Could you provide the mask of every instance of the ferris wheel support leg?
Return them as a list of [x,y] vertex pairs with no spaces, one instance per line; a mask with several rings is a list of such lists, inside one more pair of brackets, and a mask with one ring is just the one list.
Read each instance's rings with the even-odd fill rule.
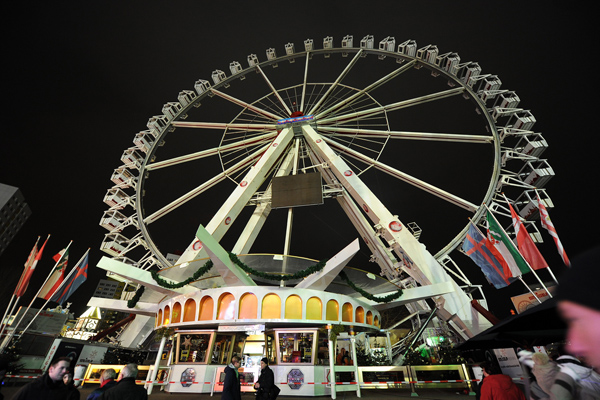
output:
[[[363,207],[368,218],[372,220],[381,236],[385,239],[400,261],[396,268],[400,268],[414,278],[422,285],[450,281],[454,284],[456,291],[446,296],[440,296],[436,301],[438,310],[449,308],[448,314],[443,314],[443,317],[448,318],[456,314],[458,318],[475,323],[470,300],[429,252],[425,248],[403,225],[396,216],[391,214],[383,204],[354,172],[346,162],[329,147],[311,125],[302,125],[304,136],[310,148],[314,152],[328,164],[337,179],[344,187],[356,202]],[[467,329],[467,335],[472,336],[472,332]]]

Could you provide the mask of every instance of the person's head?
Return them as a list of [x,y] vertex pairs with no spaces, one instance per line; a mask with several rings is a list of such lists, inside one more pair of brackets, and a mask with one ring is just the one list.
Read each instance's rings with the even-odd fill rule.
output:
[[263,369],[267,367],[268,365],[268,358],[264,357],[263,357],[260,362],[261,369]]
[[100,382],[101,384],[106,381],[113,379],[114,380],[117,376],[116,372],[114,369],[110,368],[109,369],[105,369],[102,373],[100,378]]
[[241,360],[239,356],[233,356],[231,359],[231,363],[236,369],[240,367],[241,363]]
[[63,375],[63,381],[65,385],[68,385],[72,383],[73,381],[73,375],[70,373],[65,373],[67,374]]
[[486,376],[498,374],[502,373],[501,372],[498,366],[491,362],[487,361],[482,363],[481,362],[480,366],[482,369],[483,375]]
[[136,378],[138,374],[138,368],[136,364],[128,364],[124,366],[119,375],[119,380],[125,378]]
[[51,379],[56,382],[63,380],[64,375],[68,373],[70,365],[70,358],[64,357],[60,357],[55,360],[50,366],[48,370],[48,374]]
[[568,328],[567,335],[567,351],[574,355],[593,367],[600,368],[600,297],[597,296],[596,287],[600,279],[600,246],[584,253],[572,262],[572,267],[561,277],[556,295],[558,302],[558,309]]

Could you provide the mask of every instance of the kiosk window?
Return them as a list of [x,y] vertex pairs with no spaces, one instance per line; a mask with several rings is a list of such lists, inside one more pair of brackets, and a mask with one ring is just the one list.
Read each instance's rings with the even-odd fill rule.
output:
[[279,332],[280,361],[284,363],[313,363],[313,353],[312,355],[314,333],[303,332],[293,333],[289,333]]
[[179,337],[179,355],[178,362],[182,363],[185,362],[206,363],[207,359],[207,352],[211,334],[181,334]]

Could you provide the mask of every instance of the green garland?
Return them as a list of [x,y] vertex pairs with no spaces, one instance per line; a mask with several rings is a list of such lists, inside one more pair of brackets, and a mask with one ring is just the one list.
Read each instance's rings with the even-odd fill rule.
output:
[[388,295],[384,297],[376,297],[356,286],[348,277],[344,271],[341,271],[339,275],[345,282],[349,284],[349,286],[369,300],[375,301],[381,303],[387,303],[397,299],[402,296],[403,292],[401,288],[395,293]]
[[[245,264],[233,253],[229,253],[229,259],[247,273],[264,279],[276,281],[286,281],[298,279],[302,279],[310,275],[320,271],[325,267],[327,260],[323,260],[305,270],[299,271],[294,274],[271,274],[255,270]],[[174,289],[182,287],[197,280],[206,273],[213,267],[213,261],[209,260],[201,267],[189,278],[181,282],[171,282],[164,279],[155,271],[151,271],[151,275],[155,282],[162,287]],[[356,286],[342,270],[339,275],[353,289],[367,299],[381,303],[386,303],[398,299],[404,293],[400,288],[397,292],[384,297],[376,297]],[[144,286],[141,286],[134,297],[128,301],[128,307],[133,308],[141,296],[144,290]]]
[[181,282],[170,282],[164,279],[155,271],[151,271],[151,275],[155,282],[161,286],[161,287],[174,289],[183,287],[197,280],[206,273],[213,267],[213,262],[209,259],[206,263],[195,272],[192,276]]
[[133,299],[128,300],[127,305],[128,308],[134,308],[137,303],[141,297],[145,290],[145,286],[141,285],[137,290],[135,294],[132,298]]
[[276,281],[287,281],[297,279],[302,279],[314,273],[321,271],[325,267],[327,260],[323,260],[316,264],[304,270],[296,272],[297,273],[289,275],[287,274],[270,274],[262,272],[255,270],[250,267],[246,265],[233,253],[229,253],[230,259],[245,272],[247,273],[264,279]]

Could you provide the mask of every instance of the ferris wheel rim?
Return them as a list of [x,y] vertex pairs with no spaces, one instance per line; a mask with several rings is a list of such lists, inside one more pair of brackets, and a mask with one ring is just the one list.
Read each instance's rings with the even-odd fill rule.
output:
[[[430,70],[434,70],[447,79],[462,87],[472,100],[476,102],[477,106],[484,116],[490,129],[494,150],[493,170],[488,187],[482,201],[472,219],[478,221],[485,211],[484,205],[493,198],[500,174],[500,140],[497,127],[493,120],[484,103],[474,91],[456,77],[441,68],[413,57],[393,52],[375,49],[345,48],[332,48],[330,49],[318,49],[295,53],[291,55],[278,56],[277,58],[260,62],[257,66],[264,67],[293,59],[328,53],[357,53],[362,51],[367,55],[383,55],[402,59],[419,65]],[[153,240],[147,224],[143,222],[145,214],[142,195],[147,174],[147,168],[161,143],[169,132],[169,127],[163,129],[145,158],[140,168],[140,178],[136,184],[135,212],[140,222],[139,228],[147,246],[163,265],[170,265]],[[441,250],[434,257],[439,259],[455,249],[464,238],[468,227],[468,222],[463,229]],[[218,89],[231,83],[244,75],[254,71],[253,67],[248,67],[238,74],[231,75],[211,88]],[[194,102],[184,107],[178,115],[173,118],[172,122],[177,121],[184,115],[197,103],[206,98],[209,94],[205,93],[196,98]],[[314,85],[319,83],[310,82]]]

